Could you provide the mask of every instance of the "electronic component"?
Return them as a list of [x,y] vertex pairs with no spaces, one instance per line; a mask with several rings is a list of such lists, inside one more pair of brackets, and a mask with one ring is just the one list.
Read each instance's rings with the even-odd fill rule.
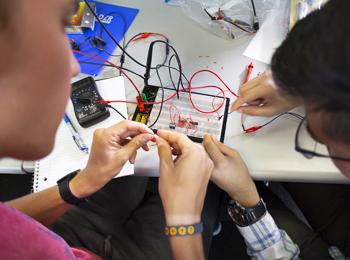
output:
[[[217,112],[217,113],[205,114],[198,111],[191,105],[188,92],[184,91],[179,92],[179,98],[174,98],[163,103],[163,107],[160,113],[160,111],[162,97],[162,90],[158,87],[149,85],[143,89],[142,95],[146,95],[148,102],[156,102],[156,104],[143,104],[144,108],[144,111],[140,111],[139,107],[137,107],[133,117],[134,121],[145,123],[144,120],[146,119],[146,125],[154,124],[153,130],[166,129],[186,134],[190,139],[196,142],[202,142],[204,134],[210,134],[223,141],[224,139],[226,124],[229,106],[229,99],[212,95],[208,95],[194,92],[191,93],[192,101],[199,107],[205,110],[209,111],[221,104],[223,102],[222,106]],[[164,96],[167,97],[174,95],[175,89],[164,88]],[[160,114],[158,119],[159,111]]]
[[[79,7],[76,13],[72,16],[71,21],[71,25],[66,27],[65,29],[67,34],[83,34],[85,29],[89,29],[94,30],[95,22],[95,18],[93,14],[90,9],[86,7],[86,3],[84,2],[79,2]],[[96,11],[95,3],[91,3],[89,4],[92,9],[92,10]]]
[[176,128],[176,124],[174,123],[170,123],[169,126],[170,129],[175,129]]
[[100,95],[97,89],[94,79],[92,77],[88,77],[83,79],[72,84],[72,89],[71,98],[73,105],[75,114],[77,119],[79,123],[82,127],[88,127],[98,123],[109,117],[110,113],[107,107],[103,105],[97,104],[96,101],[104,99]]

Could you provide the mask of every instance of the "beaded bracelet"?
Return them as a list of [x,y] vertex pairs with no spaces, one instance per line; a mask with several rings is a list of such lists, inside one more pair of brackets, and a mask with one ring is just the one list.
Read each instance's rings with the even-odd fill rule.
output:
[[200,222],[200,223],[188,225],[170,226],[165,227],[165,235],[170,236],[168,237],[183,236],[191,236],[203,232],[203,223]]

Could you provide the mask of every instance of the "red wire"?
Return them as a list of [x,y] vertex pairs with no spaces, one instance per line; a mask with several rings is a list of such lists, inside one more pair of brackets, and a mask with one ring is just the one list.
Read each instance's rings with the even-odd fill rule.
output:
[[[192,81],[198,74],[206,72],[211,74],[215,76],[227,89],[231,93],[238,98],[238,95],[231,90],[221,78],[218,74],[210,70],[205,70],[196,71],[192,76],[190,80],[190,85],[184,90],[180,90],[181,92],[185,91],[189,91],[189,98],[192,106],[199,112],[205,114],[210,114],[219,111],[225,102],[225,94],[222,88],[216,86],[210,85],[204,86],[192,87]],[[207,88],[215,88],[219,90],[222,94],[224,98],[223,99],[219,106],[210,111],[206,111],[202,110],[195,105],[192,98],[192,90],[199,89],[204,89]],[[130,82],[133,86],[137,92],[140,97],[142,95],[133,80],[119,67],[113,63],[107,60],[97,56],[80,51],[73,50],[74,53],[77,53],[87,57],[101,61],[107,63],[122,73]],[[102,104],[106,104],[120,102],[118,103],[139,104],[135,101],[117,100],[100,100],[99,103]],[[143,102],[144,105],[152,105],[164,103],[168,101],[177,96],[177,92],[173,92],[175,93],[171,95],[163,101],[153,102]],[[160,34],[156,35],[164,36]]]
[[[212,71],[210,70],[204,69],[196,72],[191,76],[189,83],[189,97],[191,104],[195,109],[201,113],[208,114],[214,113],[221,109],[225,102],[225,95],[223,90],[222,89],[222,88],[215,86],[210,86],[211,87],[219,89],[223,95],[224,98],[223,99],[220,105],[215,109],[211,111],[204,111],[198,108],[194,103],[192,99],[192,89],[196,89],[193,87],[192,88],[192,83],[195,77],[201,73],[205,73],[205,72],[209,73],[213,75],[225,86],[227,90],[235,96],[238,97],[238,95],[230,89],[227,85],[221,78],[219,75]],[[209,86],[205,86],[208,87],[210,87]]]
[[[219,89],[223,95],[223,100],[221,103],[218,107],[211,111],[203,111],[195,106],[191,98],[190,96],[190,99],[191,105],[198,111],[202,113],[207,114],[214,113],[221,109],[221,108],[224,104],[225,100],[225,96],[224,92],[220,87],[216,86],[201,86],[199,87],[194,87],[191,89],[195,89],[214,88]],[[177,92],[173,92],[175,93],[171,95],[162,101],[152,102],[143,102],[144,105],[155,105],[159,104],[164,103],[172,99],[177,96]],[[100,100],[102,101],[97,101],[101,104],[105,104],[121,102],[126,103],[133,104],[137,104],[139,103],[130,101],[114,100]],[[185,88],[185,90],[180,90],[180,92],[188,91],[189,89],[190,88]]]
[[200,70],[194,73],[190,79],[190,86],[192,86],[192,82],[193,80],[198,74],[206,72],[211,74],[215,76],[225,87],[228,91],[236,97],[238,97],[238,95],[229,88],[227,84],[223,81],[219,75],[213,71],[206,69],[202,69],[204,70]]

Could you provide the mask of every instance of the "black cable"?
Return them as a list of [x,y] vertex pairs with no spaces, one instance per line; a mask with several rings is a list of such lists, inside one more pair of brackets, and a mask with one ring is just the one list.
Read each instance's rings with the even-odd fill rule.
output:
[[254,0],[251,0],[251,2],[253,10],[254,16],[256,16],[256,12]]
[[[168,69],[170,79],[174,88],[177,93],[177,97],[179,100],[179,89],[176,88],[175,83],[172,76],[171,67],[171,62],[172,60],[175,56],[175,54],[171,56],[169,60]],[[182,86],[183,87],[182,81],[182,77],[180,73],[179,72],[178,87],[180,82]]]
[[156,67],[156,73],[158,77],[161,87],[162,91],[162,102],[161,102],[158,114],[154,122],[149,126],[147,127],[151,128],[156,124],[160,117],[163,107],[165,93],[164,86],[161,79],[159,72],[160,65],[159,65],[157,66]]
[[254,0],[251,0],[251,2],[253,10],[254,17],[253,18],[253,27],[255,31],[258,31],[260,26],[259,23],[259,19],[258,19],[256,11],[255,6]]
[[[162,43],[166,45],[174,52],[179,68],[179,73],[182,74],[182,68],[181,61],[177,52],[175,48],[166,41],[160,40],[156,40],[151,43],[149,48],[147,60],[146,71],[144,75],[145,79],[145,86],[149,85],[148,84],[148,80],[150,77],[150,70],[152,69],[151,65],[152,63],[153,49],[154,45],[158,43]],[[165,65],[165,62],[164,64],[158,65],[156,66],[156,70]],[[180,82],[178,82],[178,86],[177,88],[179,91],[180,86]]]
[[[185,89],[182,78],[184,78],[189,86],[190,84],[189,80],[183,72],[181,72],[181,85],[183,90],[186,91],[186,87]],[[176,71],[180,73],[179,69],[171,66],[165,65],[164,65],[161,67],[169,68]],[[175,87],[174,88],[175,90]]]
[[116,112],[125,120],[126,120],[126,117],[120,112],[115,108],[112,106],[108,104],[104,105],[109,108],[110,108]]
[[123,48],[120,60],[120,66],[122,69],[125,62],[125,51],[128,47],[131,42],[136,38],[142,35],[144,33],[139,33],[133,36],[133,37],[129,39],[127,43],[123,46]]
[[118,47],[120,49],[124,52],[126,56],[127,56],[133,61],[137,64],[145,68],[146,66],[137,60],[133,57],[125,50],[124,49],[118,42],[111,33],[102,22],[96,13],[92,8],[88,2],[89,1],[85,0],[84,1],[92,14],[93,14],[95,18],[103,29],[111,39]]
[[[102,63],[92,62],[80,61],[81,64],[86,64],[100,66],[109,67],[113,68],[115,67],[109,64],[106,64]],[[135,72],[129,69],[125,68],[123,68],[123,70],[131,73],[141,78],[141,79],[145,79],[144,78],[142,75]]]
[[[102,22],[96,13],[92,8],[88,2],[89,1],[85,0],[84,1],[92,14],[93,14],[95,18],[103,29],[112,40],[118,47],[118,48],[122,50],[124,54],[130,58],[131,60],[140,66],[146,68],[146,65],[143,64],[130,55],[118,42],[115,38]],[[151,67],[151,69],[156,69],[156,67]],[[169,45],[169,41],[167,38],[166,40]],[[164,65],[166,61],[167,60],[165,60]],[[169,46],[170,48],[170,45]],[[167,51],[168,53],[168,50]]]
[[294,112],[287,112],[286,114],[290,115],[297,118],[298,119],[302,120],[305,118],[303,116]]

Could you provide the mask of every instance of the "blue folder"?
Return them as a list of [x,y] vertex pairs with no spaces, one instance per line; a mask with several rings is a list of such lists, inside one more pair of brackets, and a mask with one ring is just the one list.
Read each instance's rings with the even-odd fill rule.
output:
[[[120,43],[132,23],[136,17],[139,11],[138,9],[118,6],[92,1],[88,1],[96,4],[96,11],[103,23],[119,43]],[[94,30],[87,29],[83,35],[72,34],[68,34],[69,38],[74,40],[79,46],[81,51],[87,53],[97,56],[107,60],[114,51],[117,46],[101,27],[99,23],[96,21]],[[102,71],[103,67],[102,65],[81,64],[81,72],[87,74],[94,76],[98,75]],[[105,52],[94,47],[88,39],[94,36],[100,36],[107,44],[104,46]],[[80,62],[86,62],[103,63],[99,61],[76,53],[75,53],[76,58]]]

